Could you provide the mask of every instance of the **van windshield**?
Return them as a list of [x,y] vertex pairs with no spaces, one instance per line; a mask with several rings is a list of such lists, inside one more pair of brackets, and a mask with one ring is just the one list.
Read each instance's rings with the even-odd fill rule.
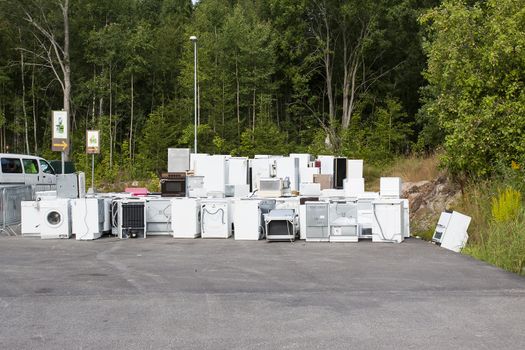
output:
[[55,174],[54,170],[51,166],[47,161],[41,159],[40,161],[40,165],[43,173],[50,174]]

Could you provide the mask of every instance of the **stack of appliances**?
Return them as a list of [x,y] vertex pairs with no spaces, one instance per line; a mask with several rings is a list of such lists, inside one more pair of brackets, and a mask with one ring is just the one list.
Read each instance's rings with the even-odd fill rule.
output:
[[358,242],[360,232],[357,220],[357,199],[348,199],[346,200],[331,200],[329,203],[329,223],[330,231],[329,242]]
[[320,242],[329,241],[329,203],[322,201],[316,201],[312,202],[305,202],[306,216],[306,232],[305,234],[307,242]]
[[374,213],[372,231],[372,242],[394,242],[401,243],[407,235],[405,221],[405,209],[404,200],[400,199],[401,194],[402,182],[399,177],[382,177],[380,180],[380,198],[372,202]]
[[450,212],[443,212],[440,217],[432,238],[432,241],[438,244],[443,248],[456,252],[460,252],[465,246],[468,240],[468,235],[467,231],[471,221],[471,217],[465,215],[455,211]]
[[172,235],[171,220],[171,204],[172,200],[170,198],[162,197],[153,197],[151,196],[146,198],[146,231],[148,235]]
[[197,198],[173,198],[171,204],[171,223],[172,233],[174,238],[196,238],[201,236],[201,200]]
[[146,238],[146,230],[147,226],[146,215],[146,203],[145,198],[129,197],[127,198],[121,198],[113,200],[111,207],[112,227],[112,234],[119,237],[120,239],[137,238]]
[[88,197],[71,199],[72,234],[75,234],[76,240],[92,240],[100,238],[104,231],[105,215],[104,211],[105,207],[104,198]]
[[211,198],[202,200],[201,209],[201,238],[229,238],[232,233],[232,214],[231,199],[226,198],[222,199],[209,199]]
[[266,241],[294,241],[296,237],[297,231],[297,216],[295,210],[291,209],[275,209],[264,215],[266,231]]
[[235,209],[233,223],[234,221],[234,236],[235,240],[259,240],[265,238],[265,234],[264,215],[268,213],[275,208],[276,201],[271,199],[264,200],[260,199],[243,198],[235,200]]

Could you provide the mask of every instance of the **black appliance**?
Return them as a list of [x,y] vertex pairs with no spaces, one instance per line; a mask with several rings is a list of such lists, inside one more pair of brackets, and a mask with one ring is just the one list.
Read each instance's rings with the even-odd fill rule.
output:
[[161,197],[186,197],[186,173],[163,173],[160,180],[161,188]]
[[334,188],[337,189],[343,189],[344,187],[344,180],[347,176],[347,158],[337,157],[338,158],[334,158]]

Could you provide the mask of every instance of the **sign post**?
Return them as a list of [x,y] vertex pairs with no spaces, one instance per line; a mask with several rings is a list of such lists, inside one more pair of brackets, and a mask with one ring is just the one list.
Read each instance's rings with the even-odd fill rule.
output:
[[66,173],[65,172],[65,150],[69,147],[68,130],[68,116],[66,111],[52,111],[52,151],[61,151],[61,158],[62,174]]
[[91,187],[95,193],[94,178],[94,160],[95,154],[99,154],[100,152],[100,134],[99,130],[87,130],[86,133],[86,153],[92,155],[92,173],[91,180],[92,184]]

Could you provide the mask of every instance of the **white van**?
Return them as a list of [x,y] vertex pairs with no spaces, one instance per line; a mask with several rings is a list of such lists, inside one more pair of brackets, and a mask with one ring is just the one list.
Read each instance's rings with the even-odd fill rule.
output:
[[0,153],[0,185],[22,184],[31,185],[56,185],[56,175],[54,170],[50,164],[43,158],[29,155],[25,155],[5,153]]

